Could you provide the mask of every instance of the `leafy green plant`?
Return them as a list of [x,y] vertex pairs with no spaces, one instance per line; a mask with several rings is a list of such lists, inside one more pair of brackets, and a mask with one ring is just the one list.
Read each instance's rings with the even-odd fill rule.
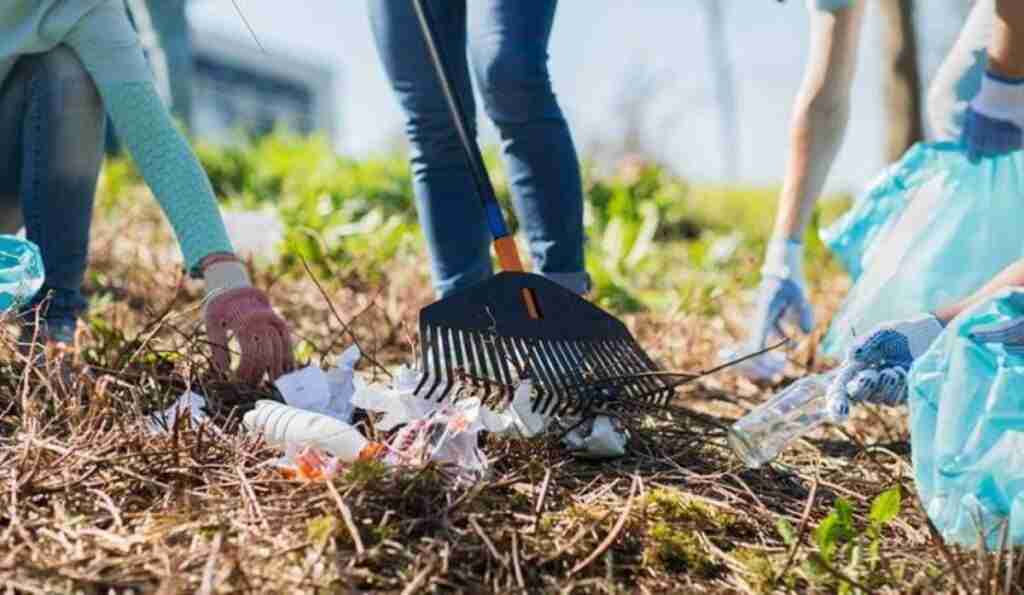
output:
[[[872,502],[866,525],[857,525],[851,504],[842,498],[838,499],[833,510],[814,530],[814,540],[817,550],[808,559],[804,569],[812,579],[822,582],[836,582],[835,572],[829,572],[829,569],[841,569],[844,574],[852,578],[864,577],[868,583],[882,563],[880,548],[882,529],[899,515],[901,508],[901,489],[897,486],[880,493]],[[850,593],[854,587],[849,581],[839,579],[838,589],[840,593]]]

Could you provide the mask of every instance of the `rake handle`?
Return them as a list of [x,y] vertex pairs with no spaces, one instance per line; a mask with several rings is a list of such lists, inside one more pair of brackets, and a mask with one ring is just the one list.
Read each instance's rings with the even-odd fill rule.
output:
[[[514,238],[510,234],[484,163],[482,155],[475,140],[469,133],[466,117],[466,111],[453,85],[449,66],[437,37],[435,21],[425,0],[411,0],[415,12],[440,85],[457,132],[479,197],[483,206],[487,225],[494,239],[494,247],[502,271],[525,272]],[[540,318],[535,297],[531,290],[523,288],[523,299],[530,317],[534,319]]]

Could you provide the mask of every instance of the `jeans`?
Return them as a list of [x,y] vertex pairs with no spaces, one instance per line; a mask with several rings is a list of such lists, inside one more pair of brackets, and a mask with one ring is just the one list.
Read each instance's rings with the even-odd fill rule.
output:
[[[547,65],[547,47],[558,0],[428,0],[458,93],[469,112],[470,133],[475,135],[475,103],[470,77],[470,64],[487,114],[499,131],[502,155],[514,203],[536,271],[580,294],[589,290],[589,278],[584,271],[584,241],[582,185],[576,151],[566,121],[553,93]],[[370,17],[377,49],[405,117],[417,206],[431,257],[434,286],[441,297],[486,279],[493,273],[489,247],[492,237],[485,224],[484,213],[410,1],[369,0]]]
[[78,317],[87,307],[81,289],[87,264],[89,236],[96,186],[102,161],[105,118],[101,100],[92,80],[73,52],[63,45],[48,52],[22,56],[0,90],[0,163],[5,164],[0,170],[0,233],[16,233],[24,224],[27,239],[40,246],[46,279],[42,289],[27,308],[47,304],[41,316],[54,336],[73,331]]

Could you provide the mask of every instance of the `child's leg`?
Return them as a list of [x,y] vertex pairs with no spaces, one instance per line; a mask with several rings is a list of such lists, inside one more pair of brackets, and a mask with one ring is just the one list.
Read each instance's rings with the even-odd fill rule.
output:
[[26,69],[26,107],[22,120],[22,160],[20,186],[27,238],[40,246],[47,281],[31,305],[46,302],[45,318],[47,338],[63,342],[72,339],[77,318],[87,305],[80,292],[87,264],[89,235],[96,186],[103,153],[105,114],[97,91],[91,79],[73,52],[62,46],[44,54],[26,56],[21,66]]

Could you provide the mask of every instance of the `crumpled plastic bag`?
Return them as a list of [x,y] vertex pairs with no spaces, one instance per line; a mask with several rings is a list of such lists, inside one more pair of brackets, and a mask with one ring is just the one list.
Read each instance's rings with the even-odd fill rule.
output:
[[568,433],[564,439],[566,445],[574,455],[580,458],[595,459],[606,459],[624,456],[626,452],[626,445],[629,439],[629,434],[619,420],[606,416],[598,416],[585,422]]
[[354,406],[376,413],[383,413],[384,417],[374,425],[381,431],[389,431],[402,424],[417,419],[422,419],[441,405],[441,403],[416,396],[414,391],[419,381],[419,375],[412,369],[403,365],[396,373],[390,385],[368,385],[360,378],[354,378],[354,394],[351,401]]
[[845,353],[856,335],[865,333],[880,323],[904,319],[963,299],[1012,262],[1024,256],[1024,235],[1020,231],[1020,214],[1024,208],[1024,151],[970,163],[960,144],[948,143],[917,144],[897,163],[888,169],[840,220],[820,233],[823,240],[856,280],[822,345],[824,353],[838,357]]
[[915,362],[908,379],[913,467],[921,501],[931,520],[947,540],[969,546],[977,545],[980,533],[989,548],[999,548],[1003,522],[1009,522],[1008,543],[1024,545],[1024,357],[1010,355],[998,344],[981,344],[970,338],[970,333],[978,327],[1024,317],[1024,290],[1009,290],[974,308],[953,321],[925,354]]
[[385,464],[420,467],[431,461],[454,465],[459,471],[459,478],[471,480],[482,478],[488,470],[488,459],[478,445],[478,433],[485,428],[480,418],[482,406],[479,399],[466,399],[453,403],[445,403],[423,418],[412,420],[399,430],[388,444],[388,452],[384,458]]
[[550,419],[532,410],[532,383],[525,381],[517,387],[512,402],[502,411],[496,412],[481,403],[479,399],[462,399],[455,402],[426,400],[413,393],[420,380],[419,373],[408,367],[401,367],[390,385],[367,385],[360,377],[355,378],[355,394],[351,402],[356,406],[385,416],[374,425],[380,430],[388,431],[404,424],[388,444],[388,453],[384,458],[385,463],[392,465],[421,466],[430,461],[451,464],[460,470],[458,479],[475,480],[485,476],[489,468],[487,457],[478,446],[478,436],[481,431],[520,438],[531,438],[547,430]]
[[[180,416],[185,415],[190,419],[194,428],[208,421],[209,417],[206,413],[207,402],[205,398],[190,391],[186,391],[171,405],[164,410],[152,413],[146,419],[146,425],[151,434],[157,434],[169,432],[174,426]],[[210,424],[210,428],[217,429],[215,425]]]
[[326,415],[346,423],[351,421],[354,407],[352,401],[355,392],[354,375],[354,367],[362,356],[357,346],[352,346],[340,355],[335,366],[325,372],[313,364],[277,378],[275,384],[287,404],[297,408]]
[[[426,418],[437,411],[451,404],[450,400],[440,401],[428,400],[413,394],[421,376],[411,368],[403,366],[397,372],[390,385],[368,385],[357,376],[354,381],[355,393],[352,399],[353,405],[374,413],[383,413],[384,417],[374,425],[381,431],[389,431],[400,425]],[[483,430],[500,435],[507,435],[522,438],[532,438],[546,431],[550,418],[532,410],[532,383],[526,380],[517,387],[510,405],[498,413],[486,406],[480,405],[478,416]]]

